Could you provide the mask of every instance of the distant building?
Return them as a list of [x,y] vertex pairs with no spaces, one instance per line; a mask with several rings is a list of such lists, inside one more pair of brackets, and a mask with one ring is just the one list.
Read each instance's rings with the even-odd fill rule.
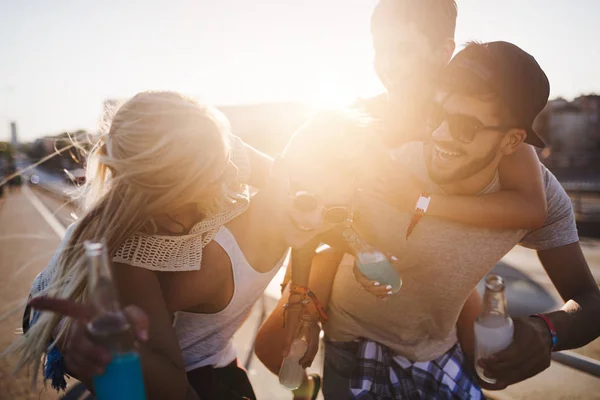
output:
[[10,123],[11,131],[11,145],[16,148],[19,142],[18,139],[17,128],[16,121],[15,123],[14,121]]
[[571,102],[561,98],[551,100],[535,122],[534,127],[540,134],[550,149],[542,154],[547,155],[544,161],[549,167],[560,168],[585,168],[590,166],[600,158],[600,96],[594,95],[580,96]]

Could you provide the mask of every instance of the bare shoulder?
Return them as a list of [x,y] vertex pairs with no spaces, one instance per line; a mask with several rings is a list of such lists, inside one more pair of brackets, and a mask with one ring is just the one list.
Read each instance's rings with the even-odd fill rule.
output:
[[143,268],[133,266],[125,263],[113,262],[113,275],[117,285],[126,284],[131,285],[132,289],[144,291],[143,290],[148,287],[148,284],[154,282],[158,282],[156,272]]
[[205,302],[211,302],[214,298],[218,297],[219,293],[232,282],[231,263],[230,258],[218,243],[211,241],[203,250],[201,266],[199,270],[175,272],[157,272],[161,288],[169,309],[173,311],[183,310],[194,307]]

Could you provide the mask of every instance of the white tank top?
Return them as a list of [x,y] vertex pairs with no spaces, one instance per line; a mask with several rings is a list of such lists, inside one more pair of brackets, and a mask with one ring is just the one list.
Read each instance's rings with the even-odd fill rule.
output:
[[187,371],[209,365],[216,367],[224,367],[233,361],[236,357],[236,352],[233,346],[233,335],[246,319],[254,304],[260,297],[287,257],[288,251],[285,252],[280,260],[270,271],[263,273],[256,271],[247,261],[232,233],[223,225],[216,234],[214,241],[220,245],[230,258],[233,275],[234,287],[233,295],[228,305],[219,312],[211,314],[184,312],[176,312],[174,326]]

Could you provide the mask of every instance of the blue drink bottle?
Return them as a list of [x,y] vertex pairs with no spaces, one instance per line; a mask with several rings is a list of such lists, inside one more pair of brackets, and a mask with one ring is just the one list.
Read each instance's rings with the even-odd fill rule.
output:
[[93,381],[96,399],[101,400],[145,400],[146,398],[140,359],[139,355],[134,346],[134,336],[130,324],[120,308],[111,272],[110,264],[105,246],[101,243],[85,242],[85,249],[89,267],[89,280],[90,300],[97,314],[87,325],[87,329],[95,341],[110,349],[112,354],[111,362],[107,366],[103,375],[94,376]]
[[399,291],[402,285],[402,280],[400,274],[384,254],[363,240],[351,227],[344,231],[343,235],[353,252],[356,259],[357,268],[369,279],[380,283],[383,285],[389,285],[393,288],[390,290],[394,293]]

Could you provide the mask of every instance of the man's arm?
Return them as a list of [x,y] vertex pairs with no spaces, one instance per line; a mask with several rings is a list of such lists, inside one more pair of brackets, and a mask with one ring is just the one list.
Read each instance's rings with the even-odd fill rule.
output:
[[561,296],[566,303],[560,310],[546,314],[553,324],[557,333],[557,343],[554,349],[558,351],[581,347],[600,336],[600,292],[582,252],[579,242],[547,250],[538,251],[539,258],[548,275]]
[[513,343],[506,349],[480,362],[487,375],[499,380],[504,386],[524,380],[546,369],[551,363],[551,351],[568,349],[583,346],[600,335],[600,293],[580,248],[578,234],[572,206],[569,196],[551,173],[543,168],[548,208],[548,216],[543,227],[528,233],[522,240],[522,245],[537,250],[541,262],[551,280],[566,303],[561,309],[545,315],[556,330],[557,342],[553,349],[550,330],[542,318],[536,317],[514,318],[514,328]]
[[552,338],[548,327],[543,319],[537,317],[515,318],[515,330],[513,342],[509,348],[490,357],[482,363],[487,375],[497,379],[504,384],[497,388],[524,380],[537,374],[550,366],[550,355],[553,350],[565,350],[583,346],[600,336],[600,292],[594,280],[578,242],[538,251],[539,258],[551,280],[566,303],[560,310],[545,314],[555,327],[557,339],[556,347],[552,348]]
[[[547,207],[545,189],[539,160],[532,146],[522,146],[513,154],[502,159],[499,168],[502,191],[476,196],[452,195],[441,193],[432,193],[427,215],[476,227],[506,229],[538,229],[542,227],[547,217]],[[388,179],[384,186],[377,188],[389,204],[403,211],[413,212],[419,195],[425,191],[421,182],[412,176],[405,176],[400,180],[397,171],[393,177]]]

